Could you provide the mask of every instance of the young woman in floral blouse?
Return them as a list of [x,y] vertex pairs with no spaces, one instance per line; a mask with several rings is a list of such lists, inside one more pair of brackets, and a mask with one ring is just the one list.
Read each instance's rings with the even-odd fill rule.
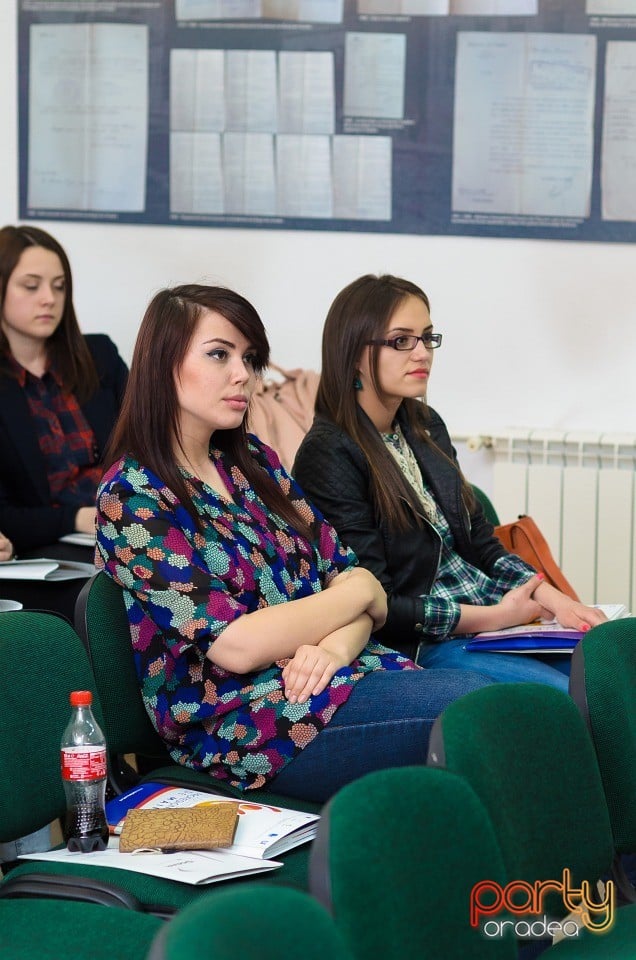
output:
[[367,770],[425,761],[429,730],[436,715],[454,698],[488,682],[479,675],[450,670],[424,671],[405,657],[375,642],[371,633],[385,622],[387,597],[376,578],[363,569],[285,471],[274,452],[245,431],[249,400],[270,352],[257,312],[243,297],[225,288],[190,285],[162,291],[151,301],[139,331],[127,392],[109,452],[109,467],[97,496],[97,563],[123,588],[142,695],[151,719],[176,760],[247,790],[271,782],[279,792],[319,801]]

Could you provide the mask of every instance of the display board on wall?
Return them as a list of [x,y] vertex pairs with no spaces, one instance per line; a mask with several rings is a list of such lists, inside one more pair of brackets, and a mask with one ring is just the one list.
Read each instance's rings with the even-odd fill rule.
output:
[[636,0],[19,0],[19,92],[20,216],[24,219],[57,219],[131,223],[365,231],[392,233],[498,236],[629,242],[636,241]]

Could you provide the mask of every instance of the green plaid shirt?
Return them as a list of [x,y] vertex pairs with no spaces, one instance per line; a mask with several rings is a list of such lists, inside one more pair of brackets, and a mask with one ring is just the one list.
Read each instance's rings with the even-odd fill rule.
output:
[[439,508],[431,491],[425,483],[415,457],[398,424],[391,434],[380,434],[404,475],[415,491],[422,504],[426,517],[439,534],[442,542],[441,554],[437,575],[430,594],[422,596],[423,610],[423,633],[440,640],[452,635],[460,619],[460,604],[483,606],[498,604],[507,591],[526,583],[536,571],[513,553],[500,558],[494,563],[492,575],[488,575],[468,562],[457,553],[453,536],[446,518]]

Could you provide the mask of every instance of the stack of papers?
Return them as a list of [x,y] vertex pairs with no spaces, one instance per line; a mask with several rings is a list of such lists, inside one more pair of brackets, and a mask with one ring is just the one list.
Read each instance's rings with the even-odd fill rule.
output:
[[283,865],[279,862],[268,860],[258,860],[236,855],[230,847],[211,851],[185,851],[166,854],[160,853],[119,853],[119,838],[111,837],[105,851],[82,854],[63,850],[23,855],[20,859],[44,860],[62,863],[76,863],[99,867],[118,868],[194,885],[202,885],[242,876],[270,871]]
[[[24,855],[24,859],[79,863],[125,869],[196,885],[216,882],[235,877],[270,871],[283,865],[270,857],[279,856],[286,851],[314,838],[319,815],[254,802],[247,797],[235,800],[224,795],[162,784],[157,782],[148,782],[137,786],[106,804],[106,813],[112,835],[106,851],[83,854],[62,850]],[[176,853],[120,853],[118,837],[128,810],[135,809],[183,808],[212,804],[220,801],[237,803],[238,819],[233,846],[211,851],[183,851]]]
[[89,534],[83,533],[72,533],[59,538],[59,542],[88,547],[95,549],[96,538],[94,533]]
[[[465,644],[465,649],[474,652],[519,653],[571,653],[584,634],[580,631],[564,627],[555,620],[550,622],[539,622],[493,631],[479,633]],[[631,615],[623,604],[600,604],[595,606],[604,612],[609,620],[624,618]]]
[[17,601],[9,599],[0,599],[0,612],[15,611],[23,609],[23,604]]
[[0,562],[0,579],[17,580],[59,581],[92,577],[96,571],[95,566],[91,563],[43,558],[35,559],[13,560]]

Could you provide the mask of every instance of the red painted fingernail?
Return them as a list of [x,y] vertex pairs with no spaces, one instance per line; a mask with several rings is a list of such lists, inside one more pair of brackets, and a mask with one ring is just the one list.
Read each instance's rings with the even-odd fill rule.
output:
[[539,580],[544,580],[545,578],[543,573],[540,572],[536,574]]
[[590,625],[586,623],[581,628],[581,632],[585,633],[589,631],[591,629]]

